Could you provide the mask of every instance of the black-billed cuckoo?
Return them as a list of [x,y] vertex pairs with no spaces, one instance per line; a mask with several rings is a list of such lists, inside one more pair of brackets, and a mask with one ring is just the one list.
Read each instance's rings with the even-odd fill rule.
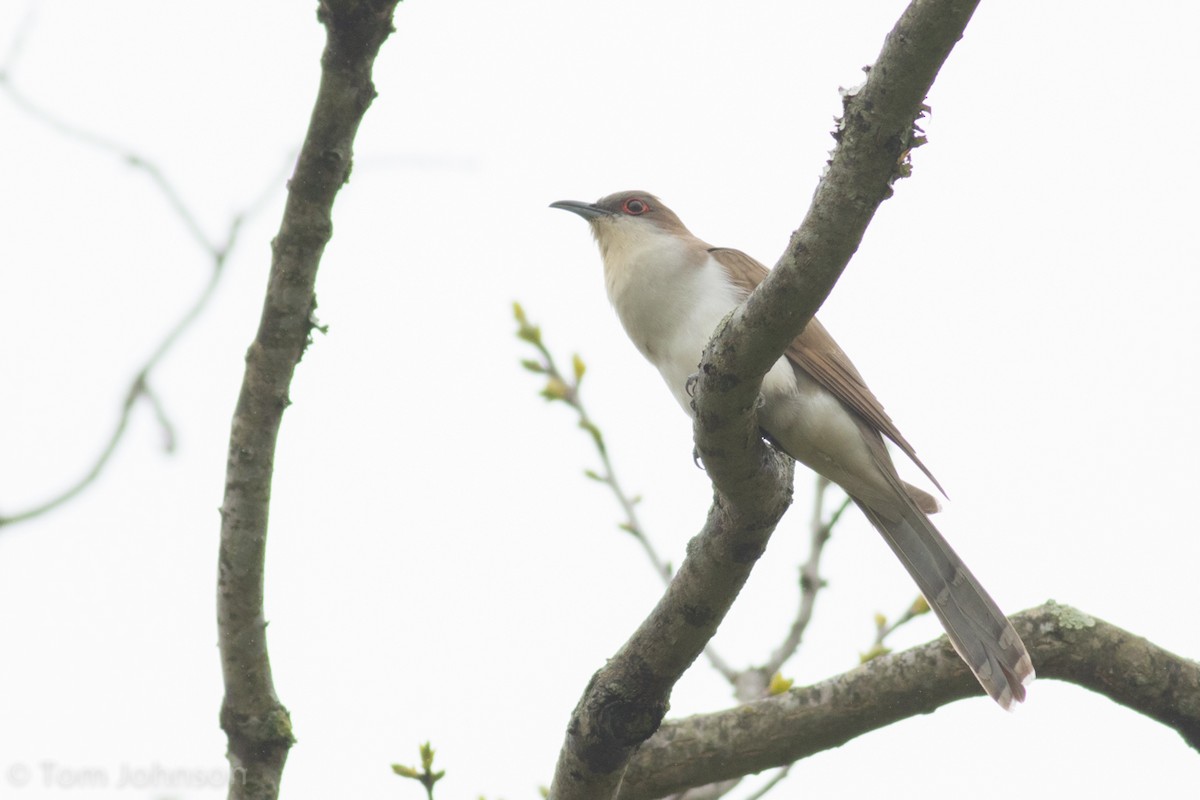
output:
[[[1025,646],[1007,619],[927,517],[939,509],[935,497],[900,480],[882,437],[892,440],[941,489],[866,385],[855,367],[821,324],[814,318],[763,378],[759,424],[770,440],[793,458],[842,487],[888,542],[940,619],[954,647],[988,694],[1006,709],[1025,698],[1025,687],[1035,675]],[[712,247],[692,234],[671,210],[646,191],[627,191],[610,195],[594,203],[561,200],[550,205],[586,218],[601,251],[607,294],[634,345],[660,372],[680,405],[690,414],[689,377],[695,373],[702,352],[719,322],[748,296],[767,274],[767,268],[738,250]]]

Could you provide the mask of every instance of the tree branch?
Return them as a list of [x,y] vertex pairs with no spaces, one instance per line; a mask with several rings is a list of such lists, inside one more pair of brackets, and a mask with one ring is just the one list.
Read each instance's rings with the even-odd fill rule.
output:
[[232,422],[221,527],[218,594],[218,629],[225,690],[220,720],[227,737],[231,773],[230,798],[276,798],[286,754],[293,740],[289,715],[275,694],[265,639],[263,604],[264,557],[275,448],[283,411],[289,403],[289,384],[315,325],[315,278],[324,247],[332,235],[331,215],[334,198],[350,174],[354,136],[376,92],[370,74],[379,48],[393,29],[391,17],[398,0],[323,0],[317,16],[327,30],[321,81],[309,126],[292,179],[280,229],[274,241],[269,282],[258,332],[246,355],[245,375]]
[[[983,697],[971,674],[943,637],[905,652],[880,657],[828,681],[725,711],[669,722],[641,748],[627,770],[619,800],[651,800],[697,785],[742,776],[781,766],[843,744],[863,734],[967,697]],[[1040,679],[1057,679],[1082,686],[1178,730],[1191,747],[1200,750],[1200,666],[1115,626],[1053,601],[1010,618],[1031,652]]]
[[635,748],[658,728],[674,683],[700,653],[730,607],[791,499],[793,462],[762,442],[756,420],[757,396],[762,377],[813,316],[858,245],[876,208],[889,195],[891,182],[904,170],[906,153],[914,144],[913,127],[931,83],[968,21],[976,3],[963,0],[923,0],[910,5],[889,37],[863,88],[847,94],[837,148],[808,214],[776,269],[716,333],[702,360],[694,407],[696,444],[716,491],[705,527],[688,546],[688,555],[658,606],[615,656],[592,679],[572,715],[551,788],[553,800],[587,800],[613,797]]

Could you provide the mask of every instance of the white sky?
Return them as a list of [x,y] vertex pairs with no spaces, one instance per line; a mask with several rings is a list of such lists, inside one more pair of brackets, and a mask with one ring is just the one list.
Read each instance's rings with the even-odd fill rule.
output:
[[[700,237],[774,262],[804,211],[827,153],[840,87],[858,83],[904,3],[408,1],[375,68],[379,97],[366,117],[318,281],[319,317],[330,326],[301,363],[282,431],[270,530],[266,613],[276,682],[299,736],[285,770],[284,797],[421,797],[387,765],[415,761],[417,742],[431,738],[448,773],[438,797],[530,798],[549,779],[568,715],[587,679],[644,616],[661,591],[607,496],[580,473],[596,461],[564,408],[543,406],[512,331],[510,301],[520,299],[564,362],[576,350],[588,360],[587,401],[659,547],[677,563],[706,512],[711,488],[691,462],[690,426],[653,371],[627,343],[603,294],[598,256],[582,221],[546,205],[636,187],[659,193]],[[935,85],[914,177],[899,184],[821,315],[954,499],[939,525],[1007,611],[1055,598],[1130,629],[1179,654],[1200,655],[1197,523],[1200,253],[1195,233],[1198,108],[1190,84],[1200,10],[1188,3],[984,3]],[[223,769],[213,584],[228,423],[258,315],[283,188],[246,228],[216,301],[153,378],[181,440],[171,457],[145,405],[104,477],[78,501],[40,520],[0,531],[0,796],[19,798],[218,798],[219,788],[119,787],[122,768]],[[0,510],[11,513],[41,500],[83,472],[109,432],[129,378],[207,278],[208,263],[148,180],[107,154],[54,133],[0,97],[0,369]],[[301,138],[315,92],[322,36],[311,2],[119,3],[38,1],[13,72],[21,90],[53,113],[129,146],[161,166],[213,238],[272,181]],[[867,736],[802,763],[774,796],[923,798],[968,787],[971,797],[1165,795],[1200,779],[1200,762],[1176,734],[1076,687],[1041,680],[1020,712],[1006,716],[981,696]],[[900,612],[915,593],[903,571],[859,515],[848,515],[826,553],[827,590],[791,676],[808,683],[851,667],[872,636],[872,614]],[[809,491],[802,477],[796,503],[715,643],[737,664],[761,660],[783,636],[793,608]],[[673,716],[725,708],[732,699],[717,677],[701,664],[676,689]],[[29,3],[0,4],[0,45],[7,50]],[[904,647],[941,633],[929,618],[894,637]]]

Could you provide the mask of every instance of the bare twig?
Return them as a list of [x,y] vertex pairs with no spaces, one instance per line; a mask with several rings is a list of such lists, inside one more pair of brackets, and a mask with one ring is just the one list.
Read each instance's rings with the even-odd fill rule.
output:
[[265,637],[263,586],[268,515],[276,445],[292,377],[314,328],[315,280],[322,253],[332,234],[332,204],[350,172],[354,139],[365,112],[376,95],[371,72],[379,48],[392,31],[392,16],[397,0],[322,0],[317,15],[327,31],[320,86],[298,162],[288,186],[288,198],[273,249],[273,258],[259,329],[247,353],[244,377],[231,427],[221,525],[218,571],[217,618],[225,693],[220,722],[228,737],[228,757],[235,780],[230,783],[229,797],[235,800],[275,800],[284,764],[293,739],[290,718],[275,692]]
[[29,116],[69,139],[83,143],[114,155],[131,167],[146,174],[170,205],[190,236],[208,253],[215,254],[220,248],[203,230],[196,216],[183,200],[176,188],[155,163],[146,159],[128,146],[65,119],[42,107],[19,90],[13,81],[11,67],[0,75],[0,85],[13,104]]
[[[145,399],[150,403],[162,431],[165,451],[173,452],[176,441],[174,427],[159,396],[152,389],[150,379],[153,371],[208,306],[221,280],[228,257],[235,247],[244,222],[258,212],[275,193],[287,172],[283,170],[273,176],[256,199],[230,221],[222,242],[210,240],[200,227],[197,218],[159,167],[124,145],[59,117],[30,100],[14,84],[12,73],[17,54],[25,39],[23,33],[14,40],[0,76],[0,87],[13,103],[31,117],[68,138],[116,155],[131,167],[146,174],[166,199],[189,234],[211,259],[212,265],[206,285],[180,318],[168,331],[131,380],[120,409],[113,431],[88,470],[72,484],[52,497],[22,511],[0,515],[0,527],[26,521],[51,511],[69,502],[90,486],[103,471],[123,438],[138,400]],[[32,8],[23,25],[23,32],[32,16]],[[289,158],[284,168],[294,159]]]
[[820,573],[820,563],[825,545],[831,537],[832,531],[852,501],[846,496],[828,520],[824,519],[824,497],[831,483],[823,476],[817,476],[814,497],[813,515],[810,524],[810,547],[808,560],[800,567],[800,583],[801,593],[798,611],[786,639],[761,668],[767,676],[775,674],[797,651],[812,617],[818,592],[824,587],[825,582]]
[[20,21],[14,29],[13,36],[6,50],[3,61],[0,65],[0,83],[9,79],[17,62],[22,54],[30,32],[32,30],[36,14],[36,3],[31,1],[27,5],[24,13]]

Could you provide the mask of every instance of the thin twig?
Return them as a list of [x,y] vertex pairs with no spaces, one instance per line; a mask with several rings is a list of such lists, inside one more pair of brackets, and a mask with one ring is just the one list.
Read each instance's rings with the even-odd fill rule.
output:
[[159,167],[127,146],[62,118],[40,106],[21,92],[13,81],[13,70],[26,39],[34,15],[31,5],[9,49],[0,76],[0,87],[14,105],[32,118],[69,139],[81,142],[114,155],[131,167],[146,174],[167,201],[190,236],[213,261],[207,284],[181,317],[168,331],[131,380],[110,436],[84,475],[53,497],[25,510],[0,516],[0,527],[26,521],[51,511],[71,501],[95,481],[107,465],[124,435],[138,400],[144,398],[150,403],[163,434],[164,451],[173,452],[176,442],[175,429],[160,398],[150,387],[151,374],[183,335],[198,319],[213,297],[223,275],[226,262],[236,246],[243,224],[257,213],[278,190],[294,160],[292,155],[245,209],[233,217],[228,226],[222,243],[209,239],[200,226],[196,216],[183,200],[181,195]]
[[817,476],[814,492],[813,513],[810,524],[810,547],[808,560],[800,567],[800,583],[801,591],[798,611],[785,640],[773,653],[761,669],[767,676],[774,675],[796,653],[813,615],[817,594],[826,584],[820,573],[820,563],[825,545],[830,539],[832,531],[852,501],[847,496],[827,521],[823,519],[825,494],[831,483],[825,477]]
[[[176,440],[174,427],[159,396],[150,387],[150,375],[209,305],[224,274],[224,266],[235,247],[244,222],[254,216],[278,190],[294,158],[289,156],[279,173],[273,176],[253,202],[231,220],[224,242],[215,247],[201,241],[212,261],[212,268],[205,286],[185,312],[168,331],[131,380],[112,432],[91,466],[78,480],[54,496],[30,508],[11,514],[0,515],[0,527],[20,523],[47,513],[68,503],[93,483],[103,471],[124,436],[137,401],[144,398],[151,404],[163,434],[165,452],[173,452]],[[195,219],[179,201],[172,204],[180,214]],[[168,186],[160,173],[155,171],[162,186]],[[178,198],[173,190],[168,196]]]
[[514,314],[518,322],[518,337],[532,345],[541,357],[537,362],[526,361],[522,364],[530,371],[546,375],[548,383],[542,394],[545,399],[561,401],[574,410],[578,417],[578,426],[590,434],[601,462],[603,472],[585,471],[588,477],[607,486],[620,506],[625,518],[619,527],[634,538],[643,548],[654,569],[665,583],[670,581],[673,572],[670,564],[660,556],[645,532],[637,516],[635,507],[641,498],[629,496],[621,486],[611,462],[601,430],[591,419],[583,403],[580,387],[585,368],[581,359],[576,355],[573,359],[574,378],[567,378],[559,368],[552,354],[542,340],[540,327],[529,324],[520,305],[514,303]]
[[148,176],[171,206],[191,237],[208,253],[216,253],[219,247],[204,233],[195,215],[183,200],[179,193],[158,166],[123,144],[68,121],[43,108],[21,92],[14,84],[10,70],[0,74],[0,83],[12,103],[31,117],[67,138],[82,142],[115,155],[131,167],[144,173]]
[[14,66],[18,61],[23,52],[29,33],[32,29],[36,13],[36,3],[29,2],[21,19],[15,28],[12,39],[6,51],[3,62],[0,66],[0,83],[9,80]]
[[[586,471],[588,477],[608,487],[621,508],[626,519],[617,526],[632,536],[639,544],[664,584],[669,584],[673,576],[673,570],[669,562],[662,558],[647,535],[636,514],[636,506],[641,498],[628,495],[621,486],[611,462],[601,430],[589,416],[583,403],[580,386],[585,370],[583,359],[573,356],[573,377],[569,378],[559,369],[553,356],[542,339],[540,327],[529,323],[522,307],[514,302],[514,315],[518,324],[517,336],[537,349],[540,359],[523,361],[523,366],[534,373],[545,375],[548,382],[541,395],[549,400],[563,402],[575,411],[578,417],[578,426],[589,433],[600,459],[602,472]],[[714,668],[736,687],[739,674],[710,646],[705,649],[705,654]]]

